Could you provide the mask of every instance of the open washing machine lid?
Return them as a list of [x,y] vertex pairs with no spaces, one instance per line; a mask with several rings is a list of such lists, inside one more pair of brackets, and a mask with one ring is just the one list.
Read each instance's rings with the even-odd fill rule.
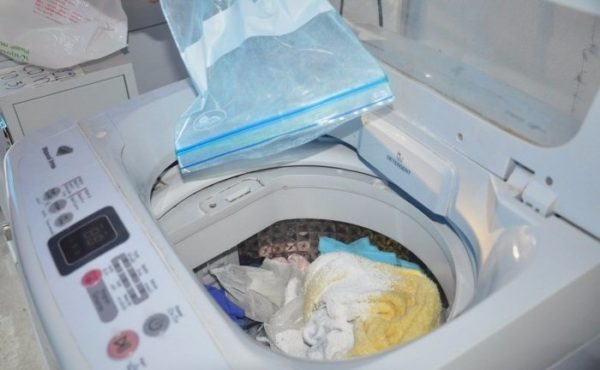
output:
[[[356,27],[357,32],[369,50],[382,61],[396,97],[393,108],[386,108],[362,117],[363,130],[342,128],[332,134],[354,146],[363,158],[397,185],[434,213],[446,216],[456,191],[453,166],[443,156],[428,148],[438,147],[438,143],[464,155],[513,187],[516,198],[544,217],[558,216],[600,238],[600,224],[595,220],[600,211],[597,192],[600,187],[600,176],[596,170],[600,164],[600,147],[597,143],[600,131],[600,94],[596,95],[581,125],[568,134],[561,132],[560,119],[552,117],[550,112],[538,113],[542,109],[523,94],[505,87],[496,90],[498,100],[510,100],[518,106],[517,113],[509,111],[501,112],[490,118],[436,88],[418,80],[406,70],[411,68],[393,59],[407,46],[389,42],[383,30],[375,32],[366,28]],[[486,78],[481,73],[463,63],[446,59],[440,56],[441,62],[431,66],[431,74],[423,72],[428,80],[432,74],[449,75],[458,68],[468,81],[454,82],[456,90],[475,89],[468,79]],[[496,123],[503,117],[512,117],[528,110],[528,103],[536,113],[520,119],[524,127],[519,133],[510,127],[514,122]],[[538,126],[532,117],[537,116],[549,123],[545,126]],[[483,104],[493,105],[495,101],[491,100]],[[552,138],[552,130],[558,133]]]

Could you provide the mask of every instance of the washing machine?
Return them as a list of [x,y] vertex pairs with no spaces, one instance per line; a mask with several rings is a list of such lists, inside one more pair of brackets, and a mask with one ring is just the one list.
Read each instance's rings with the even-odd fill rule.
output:
[[[341,126],[326,137],[271,157],[239,161],[182,176],[175,162],[173,123],[193,100],[196,94],[188,81],[175,83],[136,98],[123,105],[87,120],[59,122],[20,141],[10,149],[5,161],[6,209],[10,227],[9,245],[25,283],[39,338],[48,360],[65,369],[288,369],[394,369],[398,368],[497,369],[537,369],[593,361],[600,331],[600,221],[598,161],[600,129],[600,98],[596,100],[578,134],[570,142],[555,148],[538,147],[504,130],[438,92],[384,64],[397,98],[394,105]],[[228,259],[237,244],[280,222],[305,219],[349,224],[378,233],[406,247],[431,272],[447,302],[443,326],[414,341],[367,357],[330,362],[302,360],[271,351],[236,327],[203,287],[196,272],[211,261]]]

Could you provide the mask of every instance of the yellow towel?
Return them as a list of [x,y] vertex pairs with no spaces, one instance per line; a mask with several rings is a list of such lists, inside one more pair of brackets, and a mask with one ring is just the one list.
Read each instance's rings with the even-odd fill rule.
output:
[[335,308],[327,307],[327,311],[332,311],[336,315],[341,315],[354,325],[354,346],[347,352],[347,357],[355,357],[374,353],[412,340],[429,332],[438,326],[441,310],[441,302],[436,285],[422,272],[381,263],[374,262],[358,256],[346,253],[334,253],[320,256],[309,268],[305,285],[305,299],[304,316],[306,322],[313,311],[327,304],[339,306]]
[[352,357],[370,354],[410,341],[430,332],[438,326],[441,309],[441,303],[437,288],[433,282],[422,273],[418,271],[385,265],[377,268],[388,268],[402,279],[392,284],[392,289],[381,294],[370,298],[368,315],[357,320],[354,328],[355,344],[349,354]]

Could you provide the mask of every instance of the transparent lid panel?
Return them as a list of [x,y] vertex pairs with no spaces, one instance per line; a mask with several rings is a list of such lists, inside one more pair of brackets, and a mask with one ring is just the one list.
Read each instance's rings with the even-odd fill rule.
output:
[[361,33],[364,42],[372,53],[387,63],[470,109],[505,130],[535,144],[546,147],[557,146],[565,143],[575,136],[583,121],[600,85],[600,47],[595,44],[600,41],[600,17],[590,13],[543,0],[508,0],[502,1],[458,0],[434,1],[410,0],[332,0],[332,4],[351,22],[373,32]]

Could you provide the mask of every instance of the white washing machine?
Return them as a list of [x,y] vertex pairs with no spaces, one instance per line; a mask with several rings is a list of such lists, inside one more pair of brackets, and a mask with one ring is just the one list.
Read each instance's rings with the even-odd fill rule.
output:
[[[182,178],[175,163],[172,123],[194,98],[194,92],[185,80],[144,95],[118,108],[85,121],[59,123],[23,139],[10,149],[5,162],[8,213],[13,239],[9,243],[24,278],[46,355],[64,369],[167,369],[364,368],[535,369],[564,364],[573,358],[589,363],[600,332],[600,221],[600,178],[596,171],[600,154],[600,99],[596,100],[576,138],[558,148],[542,148],[521,140],[398,71],[385,67],[397,97],[394,107],[345,125],[330,136],[276,156],[217,167]],[[435,331],[408,344],[368,357],[335,362],[314,362],[287,357],[258,344],[231,321],[201,285],[192,271],[277,221],[303,218],[339,221],[371,229],[405,245],[431,270],[449,302],[445,324]]]

